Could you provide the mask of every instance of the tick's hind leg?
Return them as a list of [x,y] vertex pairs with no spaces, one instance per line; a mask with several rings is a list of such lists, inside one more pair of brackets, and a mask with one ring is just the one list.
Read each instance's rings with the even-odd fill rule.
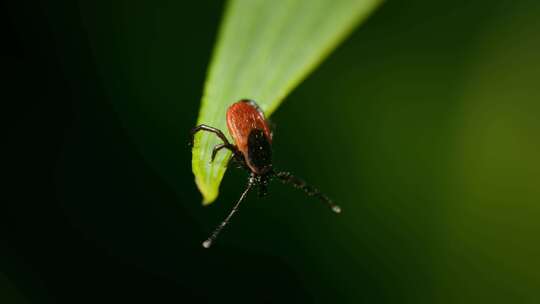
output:
[[233,158],[234,156],[234,154],[238,152],[237,147],[227,143],[224,143],[214,146],[211,157],[211,161],[209,162],[213,162],[218,152],[222,149],[229,149],[233,154]]
[[229,146],[232,146],[229,142],[225,135],[224,135],[222,131],[216,128],[202,124],[193,128],[190,133],[190,139],[189,144],[192,146],[194,142],[194,137],[197,132],[201,131],[205,131],[213,133],[220,138],[223,142],[225,144]]
[[249,171],[249,169],[242,154],[237,148],[236,146],[229,144],[222,143],[224,144],[219,144],[215,146],[214,146],[211,157],[211,161],[209,162],[213,162],[218,152],[223,149],[228,149],[232,152],[232,156],[231,157],[227,162],[226,166],[228,166],[231,162],[236,165],[237,168],[240,168],[245,169]]
[[249,167],[247,165],[243,155],[240,151],[236,150],[233,154],[230,160],[230,162],[231,162],[236,165],[237,168],[242,169],[249,171],[250,171]]

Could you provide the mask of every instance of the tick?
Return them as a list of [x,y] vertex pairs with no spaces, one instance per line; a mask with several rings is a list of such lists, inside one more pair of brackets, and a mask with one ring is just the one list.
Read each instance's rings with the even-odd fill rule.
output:
[[212,132],[223,141],[214,147],[211,156],[211,162],[215,159],[217,153],[223,149],[229,149],[232,153],[231,160],[250,173],[246,187],[236,204],[225,219],[202,244],[204,248],[209,248],[222,230],[229,222],[231,218],[238,210],[241,203],[253,187],[258,187],[260,197],[266,195],[269,182],[272,178],[276,178],[282,182],[293,186],[304,191],[309,196],[313,196],[325,203],[336,213],[340,213],[342,209],[316,188],[308,185],[301,179],[294,176],[288,172],[279,172],[274,170],[272,166],[272,144],[273,134],[261,108],[253,100],[243,99],[231,105],[226,112],[226,120],[229,133],[234,140],[234,144],[230,143],[222,131],[216,128],[202,124],[197,126],[191,130],[190,144],[193,144],[195,134],[200,131]]

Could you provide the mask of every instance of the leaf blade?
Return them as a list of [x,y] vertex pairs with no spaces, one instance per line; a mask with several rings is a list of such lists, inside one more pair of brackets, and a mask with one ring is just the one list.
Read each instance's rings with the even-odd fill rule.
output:
[[[248,98],[256,100],[268,117],[272,114],[290,91],[295,87],[362,21],[374,10],[381,0],[286,0],[276,1],[254,0],[233,0],[228,3],[207,77],[198,120],[198,125],[204,123],[223,130],[226,128],[225,115],[227,107],[238,100]],[[212,147],[220,142],[213,134],[197,134],[193,151],[192,166],[196,183],[203,196],[203,204],[209,204],[217,198],[220,183],[226,170],[226,164],[231,152],[220,152],[213,163],[209,163]]]

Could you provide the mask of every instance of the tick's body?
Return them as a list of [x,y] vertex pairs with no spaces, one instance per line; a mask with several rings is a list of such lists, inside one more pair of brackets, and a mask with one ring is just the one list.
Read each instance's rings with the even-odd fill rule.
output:
[[249,100],[243,100],[232,105],[228,108],[226,116],[227,126],[232,137],[236,145],[236,149],[243,155],[246,164],[252,172],[261,175],[268,173],[271,169],[271,149],[272,135],[269,127],[265,119],[264,114],[254,102]]
[[215,146],[213,150],[211,160],[213,160],[218,152],[222,149],[230,149],[233,153],[232,159],[233,159],[250,172],[250,176],[247,187],[237,203],[229,215],[207,240],[203,244],[204,247],[208,248],[221,230],[228,222],[232,216],[238,209],[239,205],[253,186],[259,186],[259,195],[262,196],[266,194],[266,189],[269,181],[272,177],[276,177],[282,182],[291,184],[295,187],[303,190],[310,196],[315,196],[328,204],[335,213],[341,213],[340,207],[334,204],[330,199],[313,187],[306,185],[306,183],[287,172],[275,172],[272,167],[272,163],[271,159],[272,153],[271,147],[272,139],[272,133],[263,112],[257,104],[252,100],[245,99],[232,104],[228,109],[226,115],[227,126],[230,134],[234,141],[234,145],[229,142],[224,134],[218,129],[205,125],[200,125],[194,128],[191,133],[191,143],[195,134],[200,131],[207,131],[215,134],[224,142]]

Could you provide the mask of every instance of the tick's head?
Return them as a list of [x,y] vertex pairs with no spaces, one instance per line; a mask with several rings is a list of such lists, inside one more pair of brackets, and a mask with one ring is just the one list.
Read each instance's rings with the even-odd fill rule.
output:
[[271,150],[271,146],[270,141],[267,137],[264,131],[259,129],[253,129],[250,133],[248,139],[247,148],[246,163],[255,174],[263,176],[268,174],[272,169]]
[[252,179],[253,184],[257,186],[258,188],[258,193],[259,197],[263,197],[267,195],[268,193],[268,186],[271,179],[274,173],[271,169],[270,171],[263,175],[257,175],[256,173],[252,173],[251,177]]

